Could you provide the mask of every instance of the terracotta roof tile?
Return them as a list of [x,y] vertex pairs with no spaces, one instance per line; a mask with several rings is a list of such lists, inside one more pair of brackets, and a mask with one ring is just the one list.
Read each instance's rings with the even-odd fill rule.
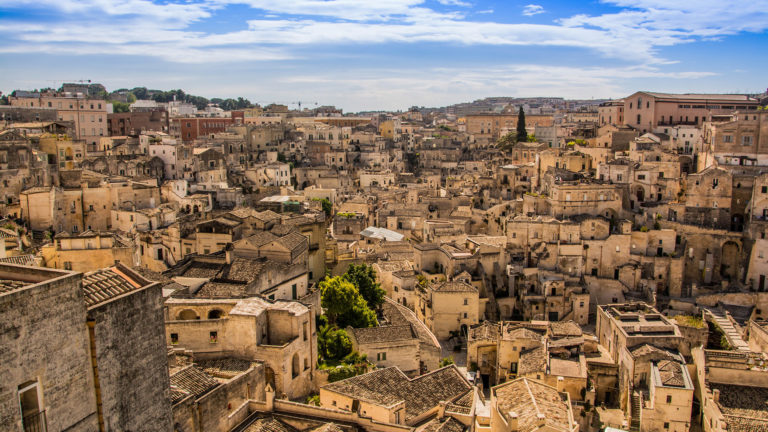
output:
[[366,400],[379,405],[390,406],[401,401],[405,401],[406,420],[412,419],[437,406],[440,401],[450,401],[465,393],[472,388],[455,366],[451,365],[413,379],[410,379],[397,368],[393,367],[382,369],[326,385],[324,389]]
[[528,432],[539,430],[542,422],[554,431],[570,431],[569,407],[556,389],[539,382],[525,378],[520,378],[492,389],[496,396],[496,408],[508,422],[512,413],[516,414],[518,419],[518,432]]
[[141,288],[142,286],[139,282],[129,278],[115,267],[88,272],[83,276],[82,285],[85,296],[86,306],[90,308],[119,296]]
[[[218,381],[196,366],[192,365],[181,370],[174,374],[170,378],[171,388],[172,392],[176,392],[178,397],[182,392],[193,395],[196,399],[220,385]],[[174,403],[179,401],[175,400]]]

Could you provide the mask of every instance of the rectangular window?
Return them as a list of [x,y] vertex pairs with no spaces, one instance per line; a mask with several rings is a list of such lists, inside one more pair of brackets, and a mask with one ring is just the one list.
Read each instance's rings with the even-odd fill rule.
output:
[[171,344],[174,345],[178,344],[179,340],[178,335],[177,333],[171,333],[170,338],[171,336]]
[[47,431],[47,426],[44,407],[42,401],[42,393],[40,390],[40,384],[36,381],[21,385],[18,388],[19,405],[21,409],[23,431]]
[[217,333],[216,331],[212,331],[209,333],[210,339],[210,343],[216,343],[218,342],[218,338]]
[[731,135],[723,135],[723,143],[732,143],[733,141],[733,136]]
[[667,404],[671,404],[672,400],[672,396],[671,395],[667,395],[666,398],[666,402]]

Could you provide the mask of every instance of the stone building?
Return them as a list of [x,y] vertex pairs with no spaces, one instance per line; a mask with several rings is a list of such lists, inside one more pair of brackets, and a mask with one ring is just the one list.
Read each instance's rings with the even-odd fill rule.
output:
[[0,333],[0,346],[7,357],[3,362],[3,380],[0,386],[0,421],[4,430],[147,430],[166,431],[171,429],[171,413],[169,407],[168,366],[163,335],[158,329],[162,319],[161,289],[159,285],[145,279],[124,266],[118,265],[84,274],[66,271],[2,264],[0,270],[3,290],[0,294],[0,312],[14,325],[5,327],[12,330]]
[[131,267],[137,264],[134,245],[130,239],[116,233],[90,231],[74,234],[62,232],[55,235],[51,243],[44,245],[41,249],[42,265],[46,267],[85,272],[92,271],[110,266],[119,263]]
[[167,431],[170,426],[171,416],[168,404],[170,396],[166,343],[162,329],[163,321],[162,290],[159,284],[148,280],[121,264],[83,274],[82,285],[87,312],[87,326],[90,339],[91,355],[95,359],[94,376],[97,383],[96,395],[103,430],[146,430]]
[[438,410],[442,408],[446,414],[454,412],[461,415],[455,417],[467,426],[471,424],[475,405],[474,389],[455,365],[450,365],[426,374],[410,379],[396,367],[382,369],[325,385],[320,388],[320,401],[321,407],[352,411],[378,422],[414,426],[433,417]]
[[248,416],[248,400],[263,400],[265,396],[265,366],[261,363],[227,357],[192,361],[187,357],[173,350],[170,367],[170,385],[174,430],[179,432],[212,431],[230,432]]
[[289,398],[295,398],[308,395],[314,389],[313,378],[317,365],[317,340],[314,312],[299,302],[287,301],[270,302],[259,298],[227,299],[171,298],[165,301],[166,320],[165,327],[167,344],[205,358],[234,357],[243,360],[264,362],[266,381],[273,389]]
[[468,334],[469,327],[479,323],[480,317],[484,316],[487,299],[480,300],[478,288],[470,284],[468,278],[462,278],[430,284],[425,288],[419,289],[416,310],[417,315],[437,338],[441,340],[448,339],[452,332],[459,332],[464,335]]
[[644,132],[648,132],[659,126],[688,125],[702,125],[710,116],[728,114],[734,110],[755,110],[759,104],[759,100],[743,95],[711,94],[676,94],[658,93],[641,91],[624,98],[624,123]]
[[575,421],[569,396],[560,388],[556,388],[527,378],[522,378],[491,388],[490,418],[488,427],[483,429],[493,432],[528,432],[538,430],[556,432],[579,432],[579,424]]
[[369,360],[379,367],[388,367],[395,366],[407,375],[412,377],[429,371],[437,369],[441,354],[441,349],[437,340],[424,323],[420,322],[413,311],[395,302],[387,297],[383,305],[379,326],[370,328],[348,328],[347,332],[352,343],[353,350],[366,355]]
[[99,423],[89,335],[86,319],[86,305],[81,284],[81,274],[67,271],[4,264],[0,264],[0,319],[3,323],[0,333],[0,349],[2,360],[0,369],[0,430],[58,430],[99,431]]
[[699,416],[704,432],[748,431],[768,430],[768,410],[765,406],[768,402],[768,375],[764,367],[764,355],[758,352],[742,351],[724,351],[699,348],[692,351],[696,368],[696,395],[701,408]]

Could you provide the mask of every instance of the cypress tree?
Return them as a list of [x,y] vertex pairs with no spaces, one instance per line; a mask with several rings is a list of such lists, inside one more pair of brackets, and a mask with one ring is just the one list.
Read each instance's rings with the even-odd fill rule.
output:
[[517,124],[517,142],[526,142],[528,137],[525,125],[525,115],[522,105],[519,109]]

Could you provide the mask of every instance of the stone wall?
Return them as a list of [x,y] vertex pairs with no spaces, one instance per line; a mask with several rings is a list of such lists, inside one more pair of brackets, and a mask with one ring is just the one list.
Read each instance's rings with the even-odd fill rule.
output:
[[[0,295],[0,382],[0,430],[22,430],[18,387],[37,380],[44,399],[48,430],[93,431],[98,430],[94,384],[90,361],[88,337],[85,323],[86,311],[80,284],[81,274],[50,272],[55,279]],[[26,270],[22,267],[2,266],[6,268]],[[31,279],[40,275],[30,275]]]
[[170,391],[163,315],[161,286],[157,284],[92,308],[88,313],[89,319],[95,320],[95,339],[104,422],[107,430],[166,431],[171,429]]

